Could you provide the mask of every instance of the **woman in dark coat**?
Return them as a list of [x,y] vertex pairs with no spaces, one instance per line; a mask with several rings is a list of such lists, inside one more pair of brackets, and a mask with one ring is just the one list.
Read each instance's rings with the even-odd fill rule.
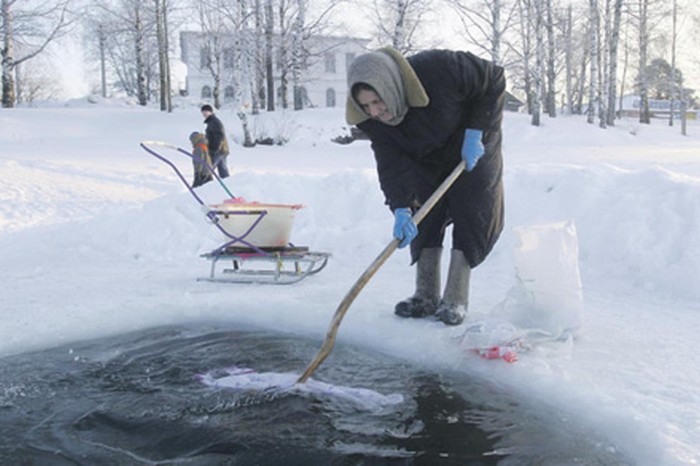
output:
[[[406,58],[390,47],[358,56],[348,69],[349,96],[346,108],[346,119],[368,135],[375,156],[380,184],[388,205],[395,215],[394,236],[401,241],[400,247],[411,245],[412,262],[416,263],[416,290],[414,295],[396,305],[395,314],[404,317],[423,317],[431,315],[451,326],[463,322],[467,310],[470,272],[483,261],[492,249],[503,228],[502,141],[501,125],[506,82],[502,68],[467,52],[440,50],[425,51]],[[466,160],[468,167],[417,228],[411,218],[412,213],[427,199],[462,159]],[[453,224],[451,257],[444,293],[440,294],[440,265],[445,228]]]

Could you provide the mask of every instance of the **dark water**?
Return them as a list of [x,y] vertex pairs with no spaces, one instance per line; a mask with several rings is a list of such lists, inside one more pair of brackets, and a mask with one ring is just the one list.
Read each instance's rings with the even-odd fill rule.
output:
[[160,464],[211,465],[563,465],[609,465],[632,464],[597,434],[578,427],[562,413],[521,401],[486,381],[462,374],[448,374],[419,369],[406,362],[339,345],[313,378],[348,387],[369,388],[385,395],[401,393],[405,401],[370,412],[333,396],[286,393],[278,396],[236,392],[204,386],[195,376],[210,370],[234,365],[254,368],[259,372],[300,373],[319,349],[320,342],[260,331],[238,331],[222,326],[204,326],[160,328],[97,341],[88,341],[46,351],[0,359],[0,465],[123,465]]

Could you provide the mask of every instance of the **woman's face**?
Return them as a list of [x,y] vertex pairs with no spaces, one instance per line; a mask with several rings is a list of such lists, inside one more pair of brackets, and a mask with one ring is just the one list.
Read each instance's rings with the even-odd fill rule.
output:
[[376,92],[369,90],[363,90],[358,91],[356,98],[363,111],[369,115],[374,119],[376,119],[384,123],[391,121],[394,117],[389,110],[385,103]]

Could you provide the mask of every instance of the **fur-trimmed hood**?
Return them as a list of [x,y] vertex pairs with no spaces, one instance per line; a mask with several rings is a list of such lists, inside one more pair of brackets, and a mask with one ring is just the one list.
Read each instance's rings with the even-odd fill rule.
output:
[[348,95],[346,103],[346,122],[351,125],[356,125],[370,118],[352,96],[352,87],[356,84],[362,82],[372,86],[389,107],[394,114],[402,118],[410,107],[426,107],[429,103],[429,98],[424,88],[407,59],[396,50],[390,47],[385,47],[372,52],[359,56],[352,63],[348,71]]

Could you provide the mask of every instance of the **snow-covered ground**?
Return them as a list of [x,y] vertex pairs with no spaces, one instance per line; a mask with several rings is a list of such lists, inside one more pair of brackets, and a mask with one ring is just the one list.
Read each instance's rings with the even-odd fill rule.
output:
[[[203,128],[198,108],[190,107],[168,114],[115,102],[88,104],[77,101],[65,106],[0,110],[0,356],[160,325],[204,321],[226,321],[295,333],[322,341],[331,317],[348,289],[390,240],[392,220],[377,184],[372,154],[366,140],[340,146],[329,139],[345,133],[342,109],[319,109],[276,115],[255,123],[258,133],[283,134],[291,140],[287,145],[245,149],[232,143],[230,191],[253,201],[303,204],[292,233],[293,243],[333,254],[329,265],[319,274],[292,286],[221,284],[195,280],[208,274],[209,263],[198,256],[220,244],[221,237],[171,170],[139,147],[141,140],[161,140],[188,148],[188,133]],[[578,117],[546,119],[540,128],[531,127],[527,115],[505,115],[506,230],[493,253],[473,274],[469,321],[487,318],[515,283],[513,227],[571,220],[576,227],[585,307],[582,327],[574,342],[542,345],[512,364],[465,355],[458,342],[464,327],[448,328],[437,322],[395,318],[392,305],[412,292],[413,273],[406,250],[397,251],[354,302],[341,327],[337,344],[354,344],[437,368],[466,371],[501,384],[519,396],[558,407],[562,417],[603,432],[639,465],[697,464],[700,459],[700,365],[697,361],[697,334],[700,324],[700,125],[691,121],[688,138],[659,120],[647,127],[628,120],[604,131]],[[214,182],[198,190],[208,202],[221,202],[227,194]],[[235,141],[242,137],[234,112],[225,110],[219,113]],[[174,151],[165,151],[190,178],[190,160]]]

